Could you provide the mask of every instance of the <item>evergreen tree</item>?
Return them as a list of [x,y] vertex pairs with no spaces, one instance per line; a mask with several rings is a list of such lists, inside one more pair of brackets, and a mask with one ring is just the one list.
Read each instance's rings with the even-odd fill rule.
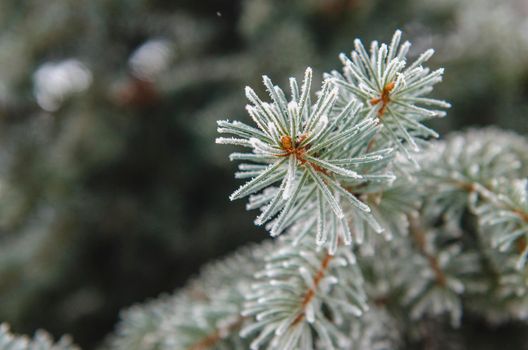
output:
[[[198,293],[193,286],[164,301],[157,301],[127,312],[110,346],[119,349],[406,349],[431,342],[440,348],[463,346],[465,339],[438,340],[440,334],[473,318],[499,324],[526,319],[525,264],[528,253],[527,142],[519,136],[494,129],[454,134],[443,141],[430,141],[439,135],[421,122],[444,115],[450,104],[428,96],[442,77],[443,69],[432,70],[424,66],[434,52],[428,49],[415,60],[407,60],[410,42],[401,43],[401,32],[397,30],[389,44],[370,43],[370,54],[358,39],[350,56],[342,55],[343,69],[327,75],[317,94],[311,94],[312,69],[307,69],[302,85],[292,77],[288,94],[263,76],[269,99],[265,101],[247,86],[248,112],[255,125],[226,120],[218,122],[218,132],[234,136],[217,138],[217,143],[247,147],[250,152],[230,154],[231,160],[243,161],[235,177],[248,180],[229,197],[233,200],[250,195],[248,208],[262,211],[254,222],[266,225],[272,235],[282,237],[251,248],[211,267],[200,275]],[[417,321],[432,324],[430,328],[413,327]]]
[[[179,286],[198,266],[246,241],[262,239],[262,230],[251,227],[251,215],[240,216],[242,200],[226,205],[225,194],[236,185],[227,176],[231,168],[221,148],[214,145],[216,119],[228,117],[245,123],[223,121],[221,143],[233,142],[249,148],[249,153],[231,156],[243,161],[235,177],[251,182],[233,197],[250,196],[248,208],[261,210],[255,220],[279,239],[239,251],[235,256],[206,267],[200,276],[174,295],[125,311],[117,335],[107,344],[119,348],[228,348],[301,343],[303,348],[315,338],[315,348],[329,346],[364,349],[405,348],[411,346],[464,347],[478,325],[487,324],[507,331],[513,348],[523,348],[522,321],[525,316],[525,214],[526,142],[522,137],[496,129],[472,130],[432,142],[430,138],[468,124],[495,124],[526,133],[528,57],[527,7],[523,0],[416,1],[286,1],[250,0],[213,2],[81,1],[60,0],[52,2],[4,0],[0,5],[0,169],[0,320],[9,322],[18,334],[44,327],[56,335],[73,332],[77,342],[91,349],[114,324],[118,308]],[[394,27],[402,27],[413,44],[407,56],[372,62],[368,47],[340,56],[344,68],[336,69],[335,53],[351,49],[351,34],[365,39],[388,38]],[[298,301],[280,312],[296,312],[297,333],[267,334],[275,326],[261,313],[273,309],[259,303],[266,296]],[[437,100],[424,96],[442,73],[426,71],[424,59],[430,67],[446,67],[445,81],[435,87]],[[15,340],[4,326],[2,336],[17,346],[31,346],[30,340]],[[243,85],[250,84],[248,114],[244,115]],[[378,44],[375,58],[391,56],[387,50]],[[431,80],[409,92],[403,82],[416,83]],[[283,90],[266,78],[262,86],[258,76],[266,72]],[[440,118],[448,105],[441,100],[450,101],[449,118]],[[273,269],[292,264],[278,276]],[[307,64],[315,68],[300,79]],[[427,47],[434,47],[437,53],[430,58]],[[494,344],[484,337],[481,347]],[[236,128],[248,126],[250,135]],[[263,323],[252,328],[257,317]]]

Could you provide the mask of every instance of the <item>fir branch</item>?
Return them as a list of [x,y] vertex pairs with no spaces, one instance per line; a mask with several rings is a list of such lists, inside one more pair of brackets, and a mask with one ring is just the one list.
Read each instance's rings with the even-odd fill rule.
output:
[[[517,179],[527,175],[526,143],[493,130],[456,134],[445,141],[429,142],[437,134],[422,123],[445,113],[433,108],[448,108],[449,104],[426,96],[441,79],[442,70],[431,71],[423,66],[433,53],[430,49],[412,63],[405,62],[410,43],[399,44],[401,34],[398,30],[389,45],[372,42],[370,55],[358,40],[350,57],[341,56],[345,66],[343,74],[335,72],[326,76],[315,103],[311,102],[311,70],[307,69],[301,89],[295,79],[290,79],[290,98],[267,77],[262,77],[271,102],[265,102],[250,87],[245,90],[250,104],[246,108],[256,127],[234,121],[220,121],[218,131],[234,136],[217,138],[218,143],[248,147],[249,153],[233,153],[229,158],[249,162],[240,164],[236,177],[249,180],[230,196],[234,199],[250,196],[248,209],[261,209],[256,224],[265,224],[273,236],[288,232],[263,250],[256,261],[246,260],[247,273],[232,277],[237,285],[218,288],[218,277],[209,276],[215,283],[204,286],[203,293],[216,292],[204,299],[192,300],[187,290],[179,298],[177,315],[163,316],[160,321],[174,332],[165,336],[159,347],[204,350],[213,347],[292,350],[297,349],[356,349],[359,344],[368,344],[363,349],[375,350],[395,346],[388,332],[378,332],[368,318],[381,312],[380,321],[389,309],[403,319],[412,321],[448,314],[452,325],[459,325],[463,309],[463,297],[472,306],[494,285],[490,294],[513,315],[513,305],[528,304],[522,271],[513,271],[511,251],[500,252],[493,246],[522,248],[521,263],[527,253],[528,214],[526,184]],[[468,212],[478,216],[480,223],[473,232],[465,232],[463,220]],[[201,323],[184,325],[180,320],[187,320],[198,315]],[[369,312],[368,297],[378,306],[376,312]],[[492,307],[482,307],[481,314],[491,313]],[[411,154],[420,148],[426,149],[423,155]],[[370,232],[384,232],[384,240]],[[233,335],[239,328],[242,338]],[[379,335],[383,342],[374,342]],[[223,275],[236,270],[234,266]]]
[[481,267],[478,255],[473,250],[465,251],[460,238],[461,233],[453,233],[449,227],[434,229],[428,226],[427,232],[421,223],[415,218],[410,218],[410,233],[413,240],[411,247],[402,246],[400,256],[402,268],[401,279],[402,287],[404,292],[403,303],[409,306],[411,319],[416,320],[422,318],[426,315],[435,316],[442,314],[449,314],[452,326],[459,326],[462,314],[462,296],[468,293],[482,290],[479,283]]
[[348,338],[335,322],[340,319],[347,319],[350,315],[360,316],[367,308],[361,285],[362,280],[358,270],[354,268],[355,260],[345,246],[340,246],[335,255],[319,251],[306,239],[293,246],[286,240],[281,240],[281,248],[268,258],[265,270],[258,274],[259,280],[253,286],[253,292],[249,295],[243,315],[255,317],[255,322],[244,328],[241,333],[245,337],[258,332],[251,345],[251,349],[259,349],[267,343],[269,347],[287,350],[300,348],[305,349],[312,349],[317,345],[313,342],[318,337],[326,349],[333,349]]
[[[307,69],[299,97],[296,79],[290,79],[291,101],[287,102],[284,92],[264,76],[263,80],[273,103],[263,102],[250,87],[246,89],[246,94],[252,105],[246,108],[259,129],[238,122],[220,121],[218,132],[235,134],[238,138],[218,138],[217,142],[223,144],[228,143],[251,147],[253,152],[248,154],[232,154],[231,159],[249,160],[266,165],[254,164],[242,164],[236,177],[252,179],[230,195],[232,200],[252,194],[248,208],[261,208],[262,212],[256,220],[257,225],[269,222],[267,226],[273,236],[277,236],[298,221],[315,207],[326,216],[317,218],[319,222],[336,219],[341,222],[344,217],[343,202],[352,203],[351,210],[365,212],[358,215],[375,227],[380,227],[369,213],[370,209],[353,195],[342,190],[343,185],[377,182],[389,184],[394,178],[387,171],[387,166],[393,156],[393,150],[389,147],[373,151],[365,150],[364,146],[377,135],[379,128],[377,120],[360,115],[361,104],[353,100],[337,113],[334,106],[338,91],[328,80],[323,85],[316,103],[310,106],[311,69]],[[315,241],[320,245],[327,245],[329,252],[334,250],[338,238],[351,245],[351,236],[346,229],[341,233],[332,231]],[[279,187],[264,190],[277,182]],[[253,194],[262,190],[262,194]]]
[[528,247],[526,243],[528,236],[528,180],[524,179],[509,182],[499,181],[490,189],[480,187],[479,193],[485,199],[485,203],[480,203],[474,210],[475,214],[479,216],[479,221],[485,232],[492,237],[491,243],[493,247],[498,248],[503,252],[510,250],[513,245],[513,250],[519,255],[517,260],[516,267],[519,270],[524,267],[528,254]]
[[419,253],[423,255],[427,260],[435,276],[436,281],[440,287],[446,287],[447,282],[447,278],[445,274],[442,270],[439,263],[437,256],[429,252],[426,247],[426,235],[423,228],[420,224],[418,219],[412,215],[408,215],[409,229],[410,234],[414,241],[418,249]]
[[37,331],[32,339],[25,336],[17,336],[10,333],[9,326],[6,324],[0,324],[0,349],[3,350],[80,350],[77,346],[73,345],[71,339],[67,336],[62,337],[56,344],[53,340],[49,334],[43,331]]
[[422,64],[429,60],[434,51],[431,49],[422,54],[417,60],[407,66],[406,57],[411,43],[405,42],[400,47],[401,31],[397,30],[394,35],[390,44],[379,45],[377,41],[372,42],[369,55],[359,39],[354,40],[355,49],[351,54],[350,58],[341,53],[340,58],[344,66],[342,75],[334,70],[328,77],[333,77],[333,82],[341,88],[342,99],[338,101],[338,105],[352,99],[357,99],[363,103],[365,115],[376,116],[384,128],[382,132],[390,141],[398,146],[400,150],[410,158],[409,149],[415,152],[419,150],[419,138],[439,137],[436,132],[422,125],[422,121],[435,117],[443,117],[446,112],[427,108],[431,106],[443,108],[450,108],[449,102],[423,97],[431,91],[434,85],[442,80],[443,68],[432,72],[427,68],[423,68]]
[[227,337],[238,332],[244,323],[246,318],[242,317],[238,317],[236,320],[223,329],[218,328],[213,331],[194,344],[189,347],[188,350],[206,350],[214,348],[218,342]]
[[[424,165],[419,175],[436,194],[428,199],[429,204],[425,214],[435,216],[440,211],[445,212],[444,217],[448,220],[460,220],[460,216],[466,208],[478,216],[484,233],[492,236],[491,245],[504,251],[513,245],[519,255],[517,262],[518,270],[524,265],[528,250],[523,242],[528,238],[528,207],[525,203],[526,185],[518,177],[526,176],[526,150],[528,146],[525,140],[510,133],[489,129],[480,132],[470,131],[465,134],[454,134],[443,144],[435,145],[434,151],[428,151],[424,156]],[[433,167],[432,163],[445,165],[442,167]]]

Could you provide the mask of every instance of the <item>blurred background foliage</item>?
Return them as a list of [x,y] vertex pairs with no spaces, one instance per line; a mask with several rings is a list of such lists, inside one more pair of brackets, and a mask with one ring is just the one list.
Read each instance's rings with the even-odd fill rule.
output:
[[42,327],[57,335],[69,333],[85,348],[94,348],[113,328],[121,308],[179,287],[205,262],[233,250],[242,243],[266,238],[265,230],[255,228],[242,202],[228,203],[228,194],[239,185],[231,178],[234,166],[227,161],[228,148],[214,146],[217,119],[245,119],[243,87],[247,84],[262,90],[260,80],[263,73],[282,85],[290,75],[299,76],[309,64],[319,75],[340,66],[336,54],[351,50],[353,38],[389,40],[394,28],[401,28],[417,53],[431,46],[437,50],[431,67],[446,67],[445,80],[435,95],[454,104],[447,117],[433,125],[443,133],[470,125],[494,124],[523,133],[528,132],[528,2],[524,0],[288,0],[149,0],[1,0],[0,5],[0,320],[10,322],[15,332],[31,333]]

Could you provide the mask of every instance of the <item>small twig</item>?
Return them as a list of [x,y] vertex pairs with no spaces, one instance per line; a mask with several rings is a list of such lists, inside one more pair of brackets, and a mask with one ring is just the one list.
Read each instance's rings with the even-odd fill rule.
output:
[[313,278],[313,287],[310,287],[303,297],[301,304],[301,308],[302,310],[292,323],[292,326],[295,326],[305,318],[305,310],[307,306],[313,299],[316,295],[316,290],[324,276],[331,260],[333,259],[333,255],[331,255],[327,252],[324,257],[321,263],[320,267],[316,273]]
[[396,82],[388,82],[384,87],[379,98],[374,98],[370,100],[371,105],[375,105],[381,102],[381,106],[377,113],[380,120],[383,116],[390,101],[391,101],[390,96],[390,92],[394,89],[395,83]]
[[[187,350],[204,350],[211,349],[215,345],[222,339],[225,338],[224,334],[225,330],[215,329],[213,332],[206,336],[196,343],[190,346]],[[247,318],[240,316],[237,320],[227,327],[227,332],[231,333],[241,328],[243,322]]]
[[285,135],[281,137],[281,145],[284,151],[284,153],[278,155],[278,157],[287,157],[293,154],[299,163],[303,165],[308,164],[316,171],[320,172],[326,175],[330,175],[327,170],[312,162],[306,160],[305,154],[309,146],[300,146],[307,136],[303,133],[294,143],[290,136]]
[[428,252],[426,248],[426,234],[423,228],[419,223],[417,218],[411,215],[408,215],[409,225],[409,230],[411,235],[414,239],[420,253],[427,259],[429,264],[435,275],[437,283],[443,287],[447,286],[447,279],[445,274],[442,270],[436,256]]

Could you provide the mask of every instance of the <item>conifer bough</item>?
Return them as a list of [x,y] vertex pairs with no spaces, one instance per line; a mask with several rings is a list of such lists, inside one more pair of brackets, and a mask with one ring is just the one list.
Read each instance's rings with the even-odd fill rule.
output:
[[250,179],[230,196],[232,200],[251,195],[248,208],[260,208],[262,212],[256,219],[257,225],[267,222],[272,236],[277,236],[296,223],[305,222],[302,234],[309,232],[314,233],[316,245],[325,245],[332,255],[336,250],[339,241],[351,246],[355,236],[363,237],[363,232],[352,232],[349,223],[351,215],[366,223],[378,233],[384,229],[372,214],[371,209],[362,197],[375,187],[377,192],[390,187],[394,179],[392,162],[397,150],[401,150],[410,160],[413,155],[406,149],[419,150],[417,144],[425,142],[427,138],[438,135],[420,123],[425,119],[445,115],[442,111],[426,109],[417,105],[449,106],[446,102],[424,97],[441,78],[442,70],[430,71],[421,65],[431,57],[433,51],[429,50],[412,63],[407,65],[406,58],[410,45],[407,41],[400,47],[401,32],[397,30],[389,46],[372,42],[370,57],[359,40],[355,40],[355,49],[349,59],[341,55],[344,66],[342,75],[336,72],[326,76],[315,103],[311,103],[312,70],[307,68],[301,90],[294,78],[290,78],[290,101],[286,99],[286,94],[265,75],[263,79],[271,101],[265,102],[250,88],[246,87],[246,95],[251,104],[246,107],[256,127],[236,121],[219,121],[219,131],[236,137],[216,139],[218,143],[240,145],[250,149],[249,153],[232,153],[229,159],[252,162],[240,164],[237,177]]
[[107,344],[108,349],[183,350],[241,349],[294,350],[388,350],[407,349],[423,340],[446,349],[445,333],[461,324],[464,311],[496,325],[514,319],[525,323],[528,310],[526,259],[528,255],[528,143],[521,136],[491,128],[453,134],[438,142],[437,133],[422,123],[429,119],[444,116],[448,103],[428,96],[444,72],[423,67],[434,51],[428,50],[413,61],[407,61],[410,43],[400,44],[401,32],[397,30],[389,44],[371,43],[369,54],[358,39],[350,56],[340,55],[344,69],[325,74],[321,88],[313,93],[311,68],[306,69],[302,83],[291,77],[288,94],[264,76],[263,81],[270,98],[261,98],[249,86],[245,91],[250,104],[245,107],[254,124],[226,120],[218,122],[218,131],[229,136],[217,138],[217,143],[246,147],[247,152],[230,154],[231,160],[243,161],[235,177],[248,181],[231,195],[232,200],[249,196],[248,209],[260,209],[256,224],[265,226],[276,239],[240,250],[231,257],[205,267],[200,276],[176,294],[125,311],[116,333]]

